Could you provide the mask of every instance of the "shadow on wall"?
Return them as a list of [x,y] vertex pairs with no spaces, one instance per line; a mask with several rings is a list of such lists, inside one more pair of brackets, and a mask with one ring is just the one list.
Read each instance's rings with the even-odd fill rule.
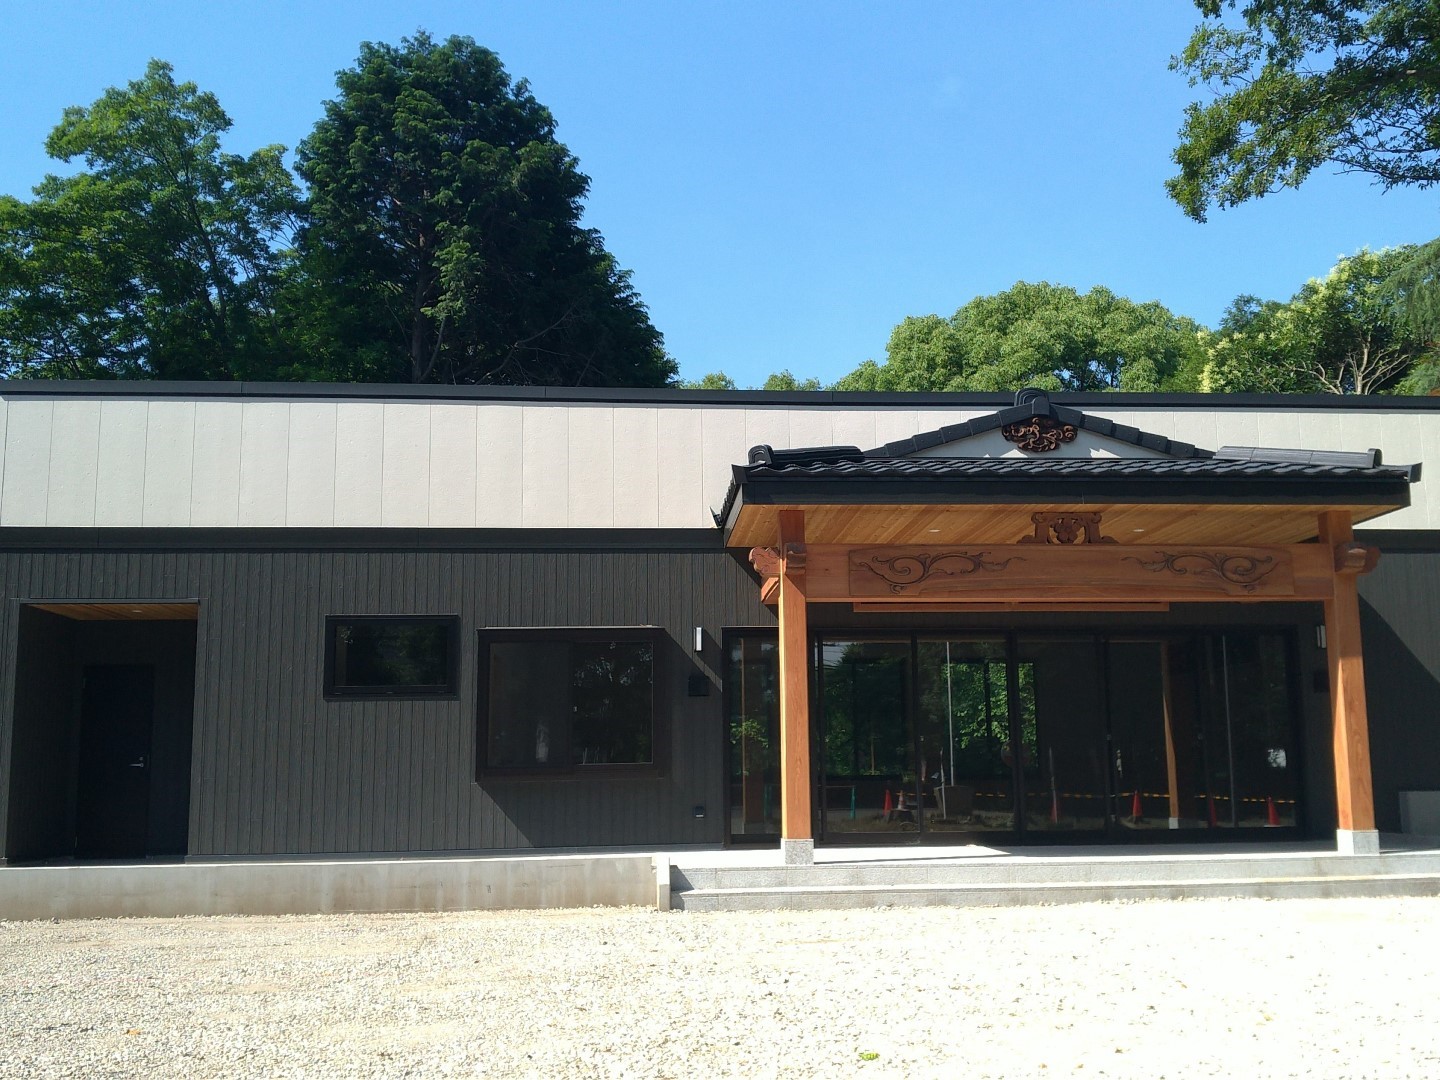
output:
[[[1371,753],[1377,827],[1382,831],[1399,832],[1398,792],[1408,790],[1440,790],[1440,672],[1431,669],[1412,650],[1373,604],[1362,598],[1361,609]],[[1426,611],[1426,616],[1434,619],[1434,611]],[[1428,632],[1440,632],[1439,626]]]

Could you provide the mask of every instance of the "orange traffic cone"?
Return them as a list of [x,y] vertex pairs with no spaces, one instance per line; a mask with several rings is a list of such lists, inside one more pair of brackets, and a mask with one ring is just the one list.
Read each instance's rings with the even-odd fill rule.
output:
[[1138,789],[1134,793],[1132,803],[1132,819],[1137,822],[1141,820],[1143,815],[1141,796]]
[[1273,797],[1267,797],[1267,827],[1276,827],[1281,825],[1281,823],[1276,805]]
[[1214,828],[1218,826],[1217,809],[1216,811],[1215,801],[1213,796],[1207,796],[1208,814],[1208,821],[1209,827]]
[[890,821],[893,811],[893,804],[890,790],[886,788],[883,804],[883,820]]

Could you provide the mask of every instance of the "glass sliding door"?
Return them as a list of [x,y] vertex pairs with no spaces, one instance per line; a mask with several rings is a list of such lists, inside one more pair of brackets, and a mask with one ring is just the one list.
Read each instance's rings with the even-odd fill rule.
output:
[[1222,830],[1293,826],[1300,822],[1299,773],[1294,725],[1294,693],[1288,637],[1278,632],[1229,632],[1210,635],[1195,644],[1195,688],[1198,700],[1197,734],[1199,782],[1194,796],[1200,825]]
[[1094,636],[1058,637],[1020,636],[1017,641],[1015,674],[1020,750],[1018,765],[1023,779],[1024,827],[1027,832],[1054,835],[1104,832],[1109,814],[1104,686],[1100,644]]
[[[823,635],[812,640],[811,759],[816,838],[836,843],[869,839],[919,839],[1146,840],[1298,825],[1302,817],[1292,636],[1287,630],[1221,630],[1148,633],[1047,633]],[[729,836],[736,841],[775,839],[780,833],[778,651],[774,634],[737,632],[727,638],[726,705],[729,764]]]
[[819,698],[822,734],[819,781],[815,798],[821,836],[832,839],[853,835],[914,832],[920,828],[922,796],[917,765],[910,699],[912,689],[911,640],[823,639],[817,643],[816,691]]
[[727,734],[729,757],[729,831],[732,839],[745,840],[775,839],[780,835],[780,799],[778,645],[774,635],[731,636],[727,644],[726,692]]
[[919,639],[916,646],[917,714],[920,787],[919,800],[925,830],[937,833],[1009,832],[1015,829],[1015,793],[1011,731],[1009,670],[1004,637]]
[[1113,773],[1109,808],[1111,825],[1121,830],[1171,829],[1174,757],[1166,751],[1170,745],[1171,695],[1166,670],[1168,646],[1160,641],[1111,639],[1104,645],[1109,729],[1109,764]]

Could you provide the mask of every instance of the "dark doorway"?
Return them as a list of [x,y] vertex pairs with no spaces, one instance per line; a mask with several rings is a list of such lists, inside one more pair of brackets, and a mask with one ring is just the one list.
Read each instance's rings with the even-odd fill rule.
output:
[[182,858],[187,852],[198,616],[198,605],[173,602],[22,603],[19,612],[8,809],[0,856],[13,863],[74,859]]
[[147,851],[155,694],[155,668],[151,665],[87,665],[83,670],[77,797],[76,856],[80,858],[115,859],[143,857]]

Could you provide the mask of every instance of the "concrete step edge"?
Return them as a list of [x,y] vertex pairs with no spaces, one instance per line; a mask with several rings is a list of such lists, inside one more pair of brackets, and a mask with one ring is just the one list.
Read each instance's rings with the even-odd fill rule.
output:
[[[1054,871],[966,868],[930,868],[890,872],[848,869],[815,871],[773,868],[698,874],[673,873],[671,881],[673,889],[702,888],[746,888],[758,880],[780,888],[779,882],[800,887],[858,883],[877,887],[928,884],[967,885],[994,884],[1009,885],[1046,884],[1055,877]],[[1293,878],[1338,879],[1348,877],[1390,877],[1440,873],[1440,864],[1433,863],[1426,865],[1365,868],[1358,864],[1350,865],[1276,867],[1266,870],[1232,865],[1201,870],[1193,866],[1150,867],[1142,877],[1135,877],[1136,867],[1101,869],[1091,868],[1083,875],[1068,880],[1096,884],[1139,880],[1179,882]]]
[[672,889],[674,898],[732,895],[795,895],[809,893],[830,893],[843,894],[872,892],[879,893],[912,891],[923,892],[986,892],[1023,890],[1056,892],[1091,889],[1175,889],[1217,887],[1291,886],[1311,884],[1393,883],[1430,882],[1440,885],[1440,873],[1399,875],[1333,875],[1286,877],[1213,878],[1158,881],[1106,881],[942,883],[827,885],[802,885]]
[[1076,885],[1046,890],[1027,888],[1001,889],[925,889],[880,890],[860,888],[817,890],[733,890],[675,896],[672,909],[682,912],[764,910],[817,910],[877,907],[999,907],[1101,902],[1132,902],[1139,899],[1170,900],[1210,898],[1317,899],[1413,896],[1440,896],[1440,878],[1429,876],[1423,879],[1325,879],[1288,883],[1274,880],[1255,882],[1205,882],[1193,887],[1161,886]]

